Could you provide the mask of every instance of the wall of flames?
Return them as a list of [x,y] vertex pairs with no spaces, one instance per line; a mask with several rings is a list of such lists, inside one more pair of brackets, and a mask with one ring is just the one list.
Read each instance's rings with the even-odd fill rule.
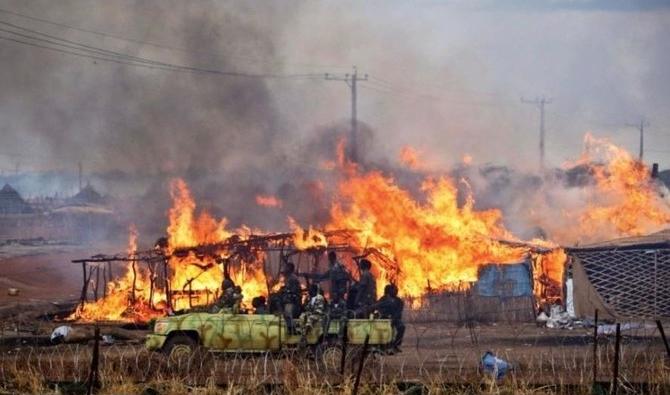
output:
[[[396,283],[402,296],[418,299],[428,291],[462,289],[477,280],[480,267],[492,263],[505,264],[530,259],[535,263],[534,279],[536,296],[541,300],[552,302],[561,297],[566,255],[554,242],[534,239],[524,244],[505,228],[501,210],[476,210],[473,194],[468,194],[460,205],[456,181],[446,177],[426,177],[421,186],[421,196],[416,196],[399,186],[394,179],[378,171],[361,171],[340,154],[338,163],[334,167],[342,174],[330,212],[331,219],[324,230],[352,229],[347,242],[359,250],[374,249],[389,257],[392,264],[372,257],[373,271],[378,279],[378,295],[388,281]],[[574,165],[588,166],[594,179],[593,196],[580,212],[561,214],[571,216],[575,226],[558,235],[562,240],[588,238],[595,234],[602,238],[644,233],[670,224],[670,208],[659,195],[647,168],[624,150],[590,135],[586,137],[591,150]],[[130,263],[123,277],[109,284],[106,298],[81,306],[73,316],[83,320],[146,320],[166,313],[166,294],[153,294],[154,308],[148,308],[150,273],[136,267],[135,303],[131,302],[133,272]],[[244,238],[252,232],[247,228],[228,231],[225,219],[217,220],[205,212],[197,213],[195,202],[185,182],[178,179],[171,183],[170,191],[173,204],[169,211],[168,250],[224,241],[234,235]],[[173,310],[210,303],[217,297],[223,278],[222,266],[212,257],[189,255],[180,257],[172,256],[169,261],[171,290],[192,290],[200,292],[194,297],[175,298]],[[253,296],[268,295],[268,281],[260,264],[262,256],[253,262],[230,269],[231,278],[243,289],[244,303],[248,306]],[[326,247],[329,242],[325,234],[312,227],[304,229],[289,217],[289,226],[294,234],[293,243],[299,250],[314,246]],[[131,228],[128,248],[131,255],[137,250],[137,232]],[[257,204],[280,207],[272,196],[263,196]],[[540,254],[528,245],[535,245],[552,251]],[[357,273],[352,261],[348,261],[351,271]],[[596,153],[600,161],[593,160]]]

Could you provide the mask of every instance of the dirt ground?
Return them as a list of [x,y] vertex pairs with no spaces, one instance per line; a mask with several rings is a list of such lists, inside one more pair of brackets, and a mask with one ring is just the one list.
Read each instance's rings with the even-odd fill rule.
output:
[[[72,259],[87,257],[102,251],[108,252],[122,251],[124,247],[120,247],[115,250],[113,246],[103,245],[62,245],[33,247],[32,246],[0,246],[0,308],[18,304],[22,305],[39,302],[62,302],[77,299],[81,291],[82,281],[82,271],[79,265],[71,263]],[[19,288],[19,296],[11,296],[7,293],[9,288]]]
[[[510,322],[475,326],[471,328],[447,322],[408,323],[402,354],[377,358],[365,368],[377,381],[395,377],[404,380],[436,380],[452,382],[476,380],[480,377],[479,360],[485,352],[490,351],[513,364],[515,375],[529,382],[583,384],[591,381],[593,366],[592,328],[550,329],[527,323]],[[51,345],[47,337],[55,327],[62,324],[38,319],[54,302],[77,301],[81,287],[81,266],[70,263],[71,259],[85,257],[100,252],[114,252],[119,248],[95,246],[56,246],[0,252],[0,312],[2,316],[2,332],[0,336],[0,381],[11,380],[15,371],[5,367],[39,369],[45,379],[53,381],[76,381],[86,377],[92,349],[89,344]],[[670,370],[662,341],[653,323],[645,323],[645,327],[623,333],[621,371],[626,382],[670,381]],[[134,379],[143,382],[166,366],[165,356],[145,351],[140,340],[127,342],[121,341],[101,349],[105,369],[123,369],[134,372]],[[248,373],[249,368],[256,374],[262,370],[264,377],[283,377],[288,365],[285,359],[258,357],[235,359],[231,365],[229,356],[197,365],[196,377],[214,374],[221,383]],[[597,355],[598,379],[605,382],[611,378],[614,352],[614,338],[600,336]],[[20,296],[8,296],[6,288],[19,288]],[[55,361],[62,367],[56,370]]]

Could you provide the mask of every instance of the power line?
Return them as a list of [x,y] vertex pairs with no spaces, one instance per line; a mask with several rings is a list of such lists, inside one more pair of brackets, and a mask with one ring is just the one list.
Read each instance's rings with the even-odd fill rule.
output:
[[[109,50],[66,39],[2,21],[0,21],[2,25],[50,38],[46,39],[6,29],[0,29],[0,31],[30,40],[48,44],[44,45],[4,36],[0,36],[3,39],[25,45],[46,49],[55,50],[62,53],[122,64],[168,71],[180,71],[212,74],[235,77],[277,79],[293,79],[322,77],[318,73],[298,74],[258,73],[259,74],[205,68],[169,63]],[[70,51],[52,47],[55,46],[75,50]]]
[[[172,46],[164,44],[135,39],[89,29],[79,27],[42,18],[32,16],[4,9],[0,9],[0,13],[3,13],[17,17],[52,25],[72,30],[91,34],[106,38],[111,38],[117,40],[169,50],[187,53],[201,53],[218,56],[225,56],[229,59],[230,55],[216,52],[194,49],[189,49]],[[316,68],[343,69],[347,68],[346,66],[326,65],[318,65],[302,63],[290,63],[289,65],[304,67]],[[236,58],[254,62],[258,62],[262,59],[236,56]],[[282,64],[287,64],[282,62]]]

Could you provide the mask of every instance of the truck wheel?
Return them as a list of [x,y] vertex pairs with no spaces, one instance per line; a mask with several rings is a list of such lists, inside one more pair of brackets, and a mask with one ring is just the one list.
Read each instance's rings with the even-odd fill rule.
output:
[[168,338],[162,350],[168,357],[170,362],[177,363],[181,361],[185,361],[193,355],[198,345],[196,340],[187,335],[179,334]]
[[339,345],[331,344],[327,345],[319,350],[320,358],[323,363],[324,367],[329,371],[335,372],[340,370],[342,355],[342,349]]

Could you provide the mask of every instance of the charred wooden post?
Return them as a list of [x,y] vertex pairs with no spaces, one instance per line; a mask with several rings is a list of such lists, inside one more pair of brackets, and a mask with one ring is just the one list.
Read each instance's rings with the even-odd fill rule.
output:
[[619,370],[621,338],[620,323],[616,323],[616,334],[613,367],[613,374],[610,393],[613,395],[617,395],[619,384]]
[[108,282],[107,275],[107,265],[103,266],[103,298],[106,298],[107,295],[106,290]]
[[100,280],[100,267],[97,265],[93,267],[93,271],[94,269],[96,274],[96,279],[94,285],[94,300],[97,301],[98,299],[98,291]]
[[367,357],[368,350],[369,344],[369,334],[367,334],[364,341],[363,348],[361,353],[357,372],[354,384],[352,391],[352,395],[357,395],[364,364]]
[[666,351],[668,359],[670,360],[670,346],[667,339],[663,326],[660,320],[656,320],[656,323],[662,338]]
[[597,379],[598,369],[598,358],[597,354],[598,348],[598,313],[599,313],[598,309],[595,309],[594,316],[594,320],[593,343],[593,381],[595,385]]
[[80,302],[82,306],[84,305],[87,300],[88,284],[87,275],[86,264],[85,260],[81,262],[83,274],[83,284],[80,298]]
[[134,303],[136,302],[136,277],[137,279],[136,270],[136,260],[132,260],[132,264],[131,264],[133,276],[132,281],[131,301]]
[[155,274],[156,268],[155,263],[147,263],[148,268],[150,273],[150,279],[149,277],[150,282],[149,299],[149,307],[154,308],[153,300],[155,283]]
[[107,263],[106,261],[108,276],[109,281],[111,281],[113,279],[113,275],[112,266],[110,261],[108,261]]
[[345,320],[342,320],[340,323],[341,327],[340,328],[342,338],[342,342],[341,347],[342,352],[340,364],[340,374],[343,376],[345,372],[346,364],[346,358],[348,341],[347,336],[347,324]]
[[92,357],[87,383],[87,395],[91,395],[97,391],[101,387],[99,379],[99,347],[100,331],[98,326],[96,324],[94,332],[94,340]]
[[168,310],[172,310],[173,303],[172,302],[172,296],[170,286],[168,271],[168,258],[164,258],[163,261],[164,286],[165,287],[166,301],[168,309]]

